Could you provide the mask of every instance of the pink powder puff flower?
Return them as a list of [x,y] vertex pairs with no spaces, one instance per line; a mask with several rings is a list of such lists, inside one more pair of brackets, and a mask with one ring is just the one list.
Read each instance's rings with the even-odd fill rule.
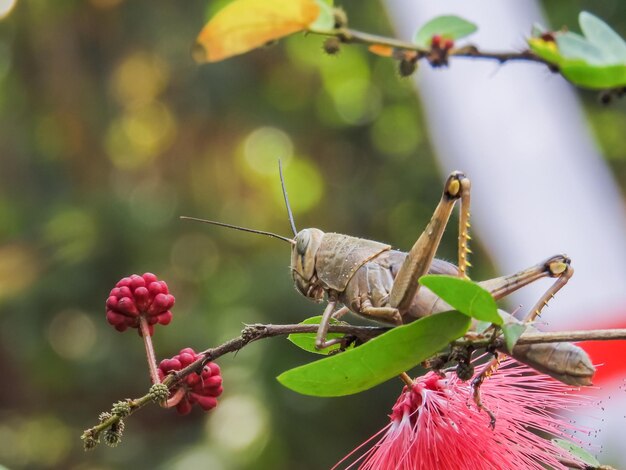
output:
[[568,469],[561,461],[580,462],[574,457],[537,432],[581,443],[571,437],[574,431],[584,431],[561,417],[559,413],[580,407],[587,403],[586,399],[575,393],[576,389],[554,380],[510,359],[502,361],[499,371],[483,383],[481,389],[482,403],[493,412],[497,419],[495,429],[491,430],[487,413],[479,411],[472,399],[472,383],[460,381],[453,372],[443,378],[432,371],[415,380],[412,389],[405,386],[390,415],[391,421],[385,428],[354,450],[333,468],[337,468],[382,434],[377,442],[346,468],[351,468],[385,470],[469,470],[484,469],[505,470],[510,469],[521,470]]

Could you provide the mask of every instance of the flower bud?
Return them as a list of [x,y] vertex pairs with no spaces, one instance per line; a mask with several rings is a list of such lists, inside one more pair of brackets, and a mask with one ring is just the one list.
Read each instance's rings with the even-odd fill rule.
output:
[[335,55],[339,53],[340,51],[340,40],[336,37],[330,37],[324,42],[323,47],[325,52],[330,55]]

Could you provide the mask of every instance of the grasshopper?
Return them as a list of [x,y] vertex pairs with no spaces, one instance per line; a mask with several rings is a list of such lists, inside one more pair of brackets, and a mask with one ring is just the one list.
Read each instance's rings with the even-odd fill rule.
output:
[[[375,321],[394,326],[405,324],[425,316],[453,309],[428,289],[419,284],[418,279],[425,274],[442,274],[467,277],[468,261],[469,226],[470,181],[462,172],[454,172],[449,175],[444,185],[443,193],[430,221],[409,252],[394,250],[387,244],[336,233],[326,233],[316,228],[307,228],[297,232],[289,204],[280,163],[279,170],[290,223],[294,235],[293,239],[272,233],[223,223],[188,217],[184,218],[274,237],[291,244],[291,273],[297,290],[304,296],[318,302],[327,301],[316,336],[316,348],[322,349],[341,342],[341,338],[326,340],[330,321],[350,312]],[[515,346],[511,354],[517,360],[564,383],[576,386],[590,385],[595,369],[584,350],[572,343],[545,343]],[[551,298],[566,284],[573,274],[570,260],[564,255],[556,255],[525,270],[478,283],[497,300],[543,277],[555,278],[554,282],[531,309],[525,321],[530,323],[538,316]],[[457,265],[434,257],[454,207],[460,200],[460,209]],[[519,322],[512,315],[500,309],[499,314],[507,321]],[[477,387],[495,368],[489,367],[485,376],[474,379]],[[475,397],[480,407],[479,397]]]

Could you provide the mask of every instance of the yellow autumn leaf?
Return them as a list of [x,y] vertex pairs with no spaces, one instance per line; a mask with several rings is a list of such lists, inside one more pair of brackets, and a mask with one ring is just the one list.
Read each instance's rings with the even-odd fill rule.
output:
[[391,46],[376,44],[372,44],[374,45],[369,46],[368,50],[372,53],[380,56],[387,57],[392,57],[393,55],[393,49]]
[[197,38],[193,52],[194,59],[199,62],[216,62],[232,56],[244,53],[274,40],[305,29],[316,20],[320,12],[320,8],[315,0],[235,0],[219,11],[204,27]]

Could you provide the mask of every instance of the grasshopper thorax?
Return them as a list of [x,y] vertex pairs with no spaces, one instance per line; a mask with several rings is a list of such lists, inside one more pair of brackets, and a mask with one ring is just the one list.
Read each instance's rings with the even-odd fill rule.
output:
[[292,245],[291,254],[291,269],[296,289],[303,295],[317,301],[323,300],[324,290],[322,286],[318,281],[316,273],[316,257],[324,236],[324,232],[315,228],[304,229],[297,233],[294,239],[295,243]]

